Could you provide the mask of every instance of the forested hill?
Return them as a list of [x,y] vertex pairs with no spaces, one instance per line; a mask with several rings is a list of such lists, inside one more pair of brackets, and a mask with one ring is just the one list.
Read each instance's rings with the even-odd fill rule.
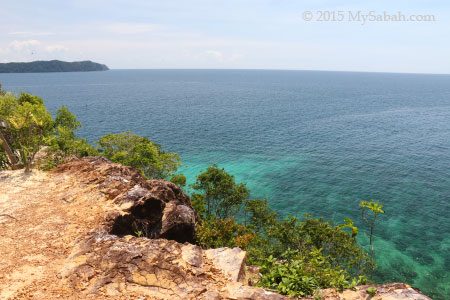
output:
[[0,73],[26,73],[49,72],[75,72],[98,71],[105,71],[110,69],[106,65],[97,63],[90,61],[68,62],[56,60],[50,61],[42,61],[26,62],[22,62],[0,63]]

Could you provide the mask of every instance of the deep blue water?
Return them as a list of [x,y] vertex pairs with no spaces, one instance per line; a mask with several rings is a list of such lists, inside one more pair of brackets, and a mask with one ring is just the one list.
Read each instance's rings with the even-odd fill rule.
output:
[[43,98],[48,108],[54,112],[64,103],[84,125],[78,134],[92,141],[107,133],[130,130],[162,144],[164,149],[179,153],[187,167],[183,171],[191,183],[200,170],[212,163],[217,163],[242,181],[247,182],[253,197],[267,197],[272,207],[283,215],[291,214],[301,216],[306,212],[339,222],[350,216],[362,230],[359,239],[363,245],[367,243],[366,225],[360,218],[359,202],[373,198],[385,204],[386,214],[381,216],[375,230],[375,248],[378,266],[377,281],[403,281],[420,288],[434,299],[450,299],[450,75],[291,71],[185,70],[113,70],[107,72],[75,73],[0,74],[0,81],[6,90],[31,92]]

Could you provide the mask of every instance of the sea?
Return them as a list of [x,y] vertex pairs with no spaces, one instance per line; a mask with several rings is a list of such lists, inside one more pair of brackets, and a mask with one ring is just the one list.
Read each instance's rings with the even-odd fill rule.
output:
[[351,218],[359,228],[358,241],[367,249],[369,226],[362,220],[359,202],[373,199],[384,204],[385,213],[377,218],[374,233],[374,246],[378,268],[375,275],[375,282],[404,282],[418,288],[435,300],[450,300],[450,75],[264,70],[111,70],[104,72],[65,73],[0,74],[0,82],[7,91],[33,93],[43,98],[48,109],[53,113],[63,105],[67,106],[83,125],[77,134],[93,143],[104,134],[131,131],[162,145],[163,149],[180,154],[183,165],[181,170],[192,184],[201,170],[214,163],[234,175],[237,181],[247,183],[252,198],[268,198],[271,207],[283,216],[293,215],[303,219],[305,213],[343,224],[345,217]]

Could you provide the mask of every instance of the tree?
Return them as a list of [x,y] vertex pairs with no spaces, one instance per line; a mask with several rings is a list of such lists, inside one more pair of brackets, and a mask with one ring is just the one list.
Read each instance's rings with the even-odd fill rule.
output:
[[64,162],[67,157],[72,156],[82,157],[90,155],[98,155],[97,151],[86,141],[88,140],[78,138],[75,132],[77,130],[82,126],[80,122],[78,122],[74,114],[69,111],[64,105],[57,111],[54,123],[53,133],[47,138],[46,142],[49,146],[47,164],[47,168],[51,168],[60,163]]
[[[373,232],[375,224],[375,222],[379,213],[380,213],[384,214],[385,212],[386,211],[382,210],[383,205],[380,204],[379,201],[375,202],[371,198],[370,202],[366,201],[363,201],[360,203],[362,215],[363,220],[370,226],[370,239],[369,246],[370,244],[371,262],[371,280],[373,280],[373,275],[375,267],[375,261],[373,243]],[[365,212],[366,208],[370,210],[373,214],[373,218],[371,220],[367,219]]]
[[184,174],[174,174],[176,175],[172,175],[169,180],[170,181],[175,184],[182,188],[186,186],[186,178]]
[[99,153],[114,162],[133,167],[141,171],[144,176],[151,179],[154,178],[165,179],[175,173],[181,164],[178,154],[165,152],[161,149],[161,145],[154,143],[147,138],[138,136],[128,131],[124,133],[114,134],[109,134],[100,138],[97,142]]
[[231,217],[240,210],[242,205],[246,199],[248,199],[250,192],[244,183],[237,184],[233,176],[227,173],[224,169],[220,169],[217,164],[213,164],[206,169],[206,171],[199,174],[195,183],[191,187],[203,195],[206,206],[206,215],[221,219],[227,219]]
[[263,232],[265,228],[269,228],[277,223],[278,214],[269,207],[267,198],[263,200],[259,199],[248,199],[245,204],[245,221],[247,224],[247,217],[248,213],[250,214],[249,219],[249,226],[257,232]]
[[0,117],[6,124],[3,130],[11,148],[19,153],[20,160],[25,168],[25,172],[30,172],[35,155],[43,144],[45,138],[51,131],[53,127],[53,120],[50,114],[45,107],[42,99],[34,95],[22,93],[18,98],[7,94],[1,97],[0,113]]

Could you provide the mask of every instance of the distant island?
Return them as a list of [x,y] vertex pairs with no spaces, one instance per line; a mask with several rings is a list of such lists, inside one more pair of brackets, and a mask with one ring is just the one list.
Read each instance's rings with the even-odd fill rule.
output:
[[4,63],[0,63],[0,73],[28,73],[51,72],[77,72],[100,71],[106,71],[110,69],[106,65],[97,63],[90,61],[68,62],[61,61],[57,60],[52,60],[50,61],[19,62]]

